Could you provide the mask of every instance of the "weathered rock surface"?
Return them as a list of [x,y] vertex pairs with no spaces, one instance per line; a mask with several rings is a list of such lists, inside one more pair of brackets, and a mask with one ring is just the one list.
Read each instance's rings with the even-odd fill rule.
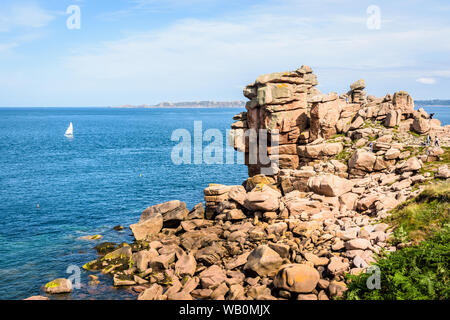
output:
[[44,287],[45,292],[51,294],[55,294],[70,293],[72,290],[72,282],[68,279],[60,278],[58,278],[54,280],[47,283]]
[[327,196],[332,197],[337,197],[348,192],[353,188],[354,184],[352,181],[332,175],[325,175],[321,176],[311,177],[308,181],[308,187],[314,192],[318,194]]
[[320,279],[319,272],[315,269],[309,266],[302,264],[289,264],[282,267],[276,276],[274,280],[274,285],[276,288],[283,289],[293,292],[302,293],[308,293],[313,291],[317,284]]
[[283,261],[278,253],[269,247],[264,245],[257,247],[248,257],[246,263],[244,266],[244,270],[251,271],[258,274],[260,276],[271,276],[275,275],[278,269],[281,265]]
[[[315,88],[318,80],[309,67],[303,66],[295,71],[263,75],[244,89],[244,95],[249,98],[245,111],[235,116],[231,141],[236,149],[244,152],[250,177],[240,185],[210,184],[204,191],[205,207],[201,202],[189,211],[184,203],[176,200],[150,207],[144,210],[138,223],[131,226],[136,241],[128,245],[107,243],[96,246],[99,258],[86,264],[84,269],[112,275],[115,286],[124,286],[140,295],[138,299],[165,300],[215,299],[219,300],[272,299],[322,300],[335,299],[345,295],[347,274],[364,273],[380,252],[392,252],[407,244],[395,245],[390,241],[394,230],[382,220],[390,216],[392,209],[421,192],[425,184],[450,177],[447,164],[450,140],[450,126],[442,127],[438,119],[430,119],[425,110],[414,111],[414,102],[409,94],[403,91],[381,97],[366,94],[365,81],[359,80],[352,84],[349,91],[340,95],[336,93],[323,94]],[[265,129],[264,136],[279,138],[279,144],[257,145],[258,151],[266,151],[272,162],[269,166],[261,162],[251,163],[250,139],[244,135],[258,129]],[[425,146],[426,133],[439,139],[440,147]],[[274,170],[264,174],[261,170],[270,168]]]

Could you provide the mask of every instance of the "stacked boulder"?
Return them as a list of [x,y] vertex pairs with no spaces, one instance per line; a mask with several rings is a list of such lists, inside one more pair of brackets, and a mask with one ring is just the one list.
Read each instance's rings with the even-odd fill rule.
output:
[[[185,203],[177,200],[152,206],[144,210],[138,222],[130,226],[136,241],[130,244],[105,244],[97,247],[99,258],[86,264],[84,269],[112,274],[115,286],[130,286],[140,300],[189,300],[196,299],[237,300],[266,300],[271,299],[326,300],[342,297],[346,290],[346,274],[358,274],[366,271],[380,253],[396,251],[400,246],[391,244],[392,229],[380,220],[386,218],[391,210],[422,191],[424,184],[436,179],[450,179],[450,171],[447,165],[432,163],[448,158],[450,126],[442,127],[422,110],[414,111],[414,102],[408,94],[402,91],[381,98],[366,96],[364,80],[352,84],[350,93],[340,96],[334,93],[323,95],[314,88],[318,81],[309,67],[304,66],[296,71],[261,76],[243,91],[248,98],[247,111],[234,116],[232,142],[235,147],[249,155],[249,140],[245,133],[251,129],[266,129],[271,136],[276,128],[279,132],[279,146],[267,145],[268,156],[278,154],[279,170],[276,175],[263,175],[258,172],[265,164],[248,163],[250,177],[241,185],[210,184],[204,191],[205,210],[201,202],[189,211]],[[423,137],[411,134],[410,129],[442,136],[442,147],[422,146]]]
[[268,148],[264,151],[269,155],[273,154],[278,159],[280,168],[296,168],[299,162],[296,147],[298,141],[304,139],[301,134],[309,125],[308,121],[309,117],[309,97],[318,92],[314,87],[318,84],[317,78],[309,67],[304,66],[292,72],[275,73],[263,75],[257,78],[255,82],[244,88],[244,96],[251,100],[246,104],[247,112],[236,117],[237,121],[232,126],[232,143],[235,148],[246,153],[245,159],[249,169],[249,175],[252,176],[260,173],[261,167],[268,165],[262,162],[258,158],[255,164],[249,162],[249,141],[247,130],[251,129],[255,130],[257,137],[260,133],[259,129],[267,129],[268,139],[270,141],[271,134],[277,132],[278,145],[276,150]]
[[[371,130],[367,126],[368,121],[383,123],[386,128],[397,128],[404,131],[414,130],[420,133],[432,132],[442,136],[449,132],[449,128],[441,128],[438,120],[429,120],[427,115],[423,110],[419,112],[414,111],[414,101],[407,92],[401,91],[378,98],[371,95],[367,96],[365,81],[361,79],[352,84],[349,92],[340,96],[336,93],[323,94],[315,88],[318,82],[310,67],[303,66],[295,71],[269,74],[258,77],[255,82],[244,89],[244,95],[251,100],[246,105],[247,111],[234,116],[236,122],[232,124],[231,143],[237,150],[244,152],[250,176],[262,173],[261,168],[273,166],[274,160],[280,169],[297,169],[314,161],[330,159],[342,152],[341,144],[328,140],[338,135],[346,135],[352,139],[359,139],[358,135],[366,133]],[[265,133],[259,129],[268,130],[268,146],[259,144],[255,150],[268,156],[270,163],[262,163],[259,158],[252,162],[249,147],[251,139],[249,133],[250,129],[256,130],[256,135]],[[271,146],[271,136],[277,136],[278,145]],[[278,174],[280,170],[274,170],[274,175]],[[255,136],[253,141],[257,141]]]

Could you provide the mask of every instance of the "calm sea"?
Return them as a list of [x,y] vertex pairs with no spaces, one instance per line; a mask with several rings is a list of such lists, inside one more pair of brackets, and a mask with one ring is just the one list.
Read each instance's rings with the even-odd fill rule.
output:
[[[191,132],[193,142],[194,121],[202,121],[203,132],[209,128],[219,129],[224,136],[233,121],[231,117],[243,109],[120,109],[98,108],[57,109],[53,108],[32,108],[28,109],[0,109],[0,218],[2,222],[0,229],[0,299],[19,299],[40,293],[40,286],[57,277],[68,277],[67,268],[72,265],[80,266],[96,257],[93,247],[97,242],[78,240],[81,235],[103,234],[103,241],[131,241],[129,228],[120,233],[111,229],[118,224],[125,226],[137,222],[143,209],[151,205],[175,199],[185,201],[190,209],[203,199],[203,190],[209,183],[240,184],[248,177],[246,167],[242,164],[206,165],[174,165],[171,159],[172,149],[179,141],[171,141],[172,132],[177,129],[185,129]],[[102,299],[131,297],[129,290],[104,288],[93,288],[87,284],[87,273],[82,271],[82,290],[74,290],[70,297],[77,299],[95,298]],[[74,123],[74,139],[68,139],[63,135],[70,121]]]
[[[40,286],[57,277],[68,277],[75,273],[66,273],[68,267],[79,266],[97,257],[93,248],[98,242],[79,240],[81,236],[99,234],[104,236],[101,241],[132,241],[130,230],[118,232],[111,229],[118,224],[126,226],[137,221],[142,210],[151,205],[175,199],[185,201],[190,208],[203,199],[203,190],[209,183],[240,184],[247,176],[246,166],[237,163],[220,165],[174,165],[171,159],[172,148],[179,143],[170,139],[175,129],[186,129],[193,135],[194,121],[202,121],[203,132],[208,129],[219,129],[223,134],[225,146],[225,134],[232,121],[232,116],[243,109],[122,109],[94,108],[2,108],[0,112],[0,218],[2,222],[0,229],[0,299],[20,299],[41,293]],[[135,297],[128,289],[113,289],[109,277],[101,276],[104,280],[99,287],[88,285],[88,272],[81,271],[81,288],[60,299],[126,299]],[[450,124],[450,107],[425,107],[445,124]],[[68,139],[63,135],[70,121],[74,124],[74,139]]]

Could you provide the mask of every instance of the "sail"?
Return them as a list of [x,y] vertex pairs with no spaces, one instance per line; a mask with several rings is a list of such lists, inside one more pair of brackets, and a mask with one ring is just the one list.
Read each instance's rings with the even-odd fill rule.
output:
[[66,136],[72,136],[73,134],[73,125],[71,121],[70,124],[68,128],[65,133]]

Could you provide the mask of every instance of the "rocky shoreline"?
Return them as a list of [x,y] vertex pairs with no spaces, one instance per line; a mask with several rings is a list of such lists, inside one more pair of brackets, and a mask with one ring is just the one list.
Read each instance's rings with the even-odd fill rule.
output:
[[[407,92],[401,91],[379,98],[366,94],[364,80],[353,83],[347,93],[340,95],[336,93],[323,94],[316,88],[317,78],[309,67],[303,66],[295,71],[262,75],[243,90],[248,99],[246,111],[236,115],[232,128],[233,146],[245,153],[250,177],[239,186],[212,184],[204,190],[204,200],[189,211],[184,202],[177,200],[151,206],[144,210],[138,222],[130,226],[136,241],[129,244],[104,243],[96,247],[100,258],[83,265],[84,270],[111,274],[115,286],[128,286],[138,293],[138,300],[181,300],[204,299],[227,300],[271,300],[275,299],[326,300],[343,297],[348,286],[346,274],[356,275],[366,271],[381,252],[394,252],[412,243],[391,244],[393,228],[383,221],[394,208],[421,193],[425,186],[450,178],[448,162],[450,151],[450,126],[442,126],[439,120],[433,119],[422,109],[414,110],[414,101]],[[262,175],[261,170],[269,165],[262,163],[250,163],[247,130],[263,129],[279,138],[278,146],[269,146],[265,151],[269,159],[278,160],[272,175]],[[43,287],[50,294],[70,292],[73,288],[67,279],[56,279]],[[423,144],[427,135],[439,141],[436,145]]]

